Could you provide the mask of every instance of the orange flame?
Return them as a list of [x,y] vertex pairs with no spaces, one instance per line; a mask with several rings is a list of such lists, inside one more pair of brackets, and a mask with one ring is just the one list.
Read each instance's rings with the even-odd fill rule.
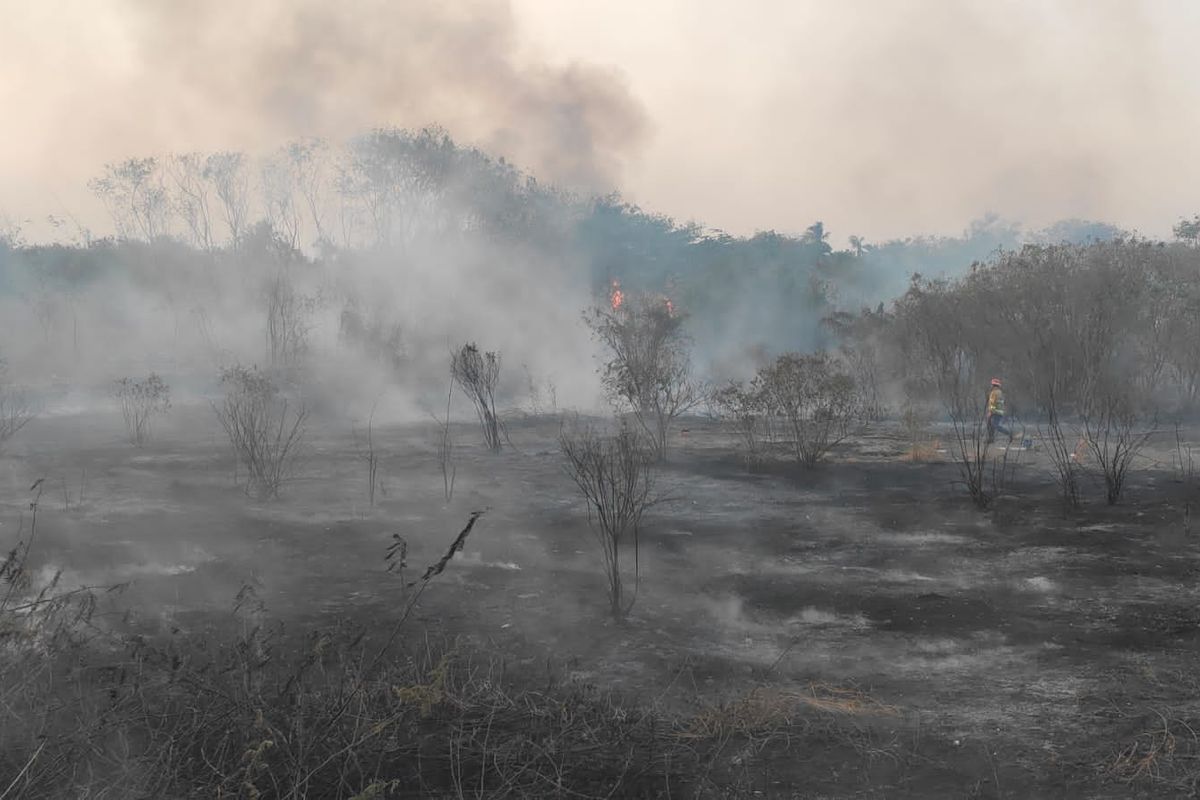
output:
[[622,307],[624,300],[624,294],[621,289],[619,281],[615,279],[612,282],[612,289],[610,298],[610,302],[612,311],[616,312]]

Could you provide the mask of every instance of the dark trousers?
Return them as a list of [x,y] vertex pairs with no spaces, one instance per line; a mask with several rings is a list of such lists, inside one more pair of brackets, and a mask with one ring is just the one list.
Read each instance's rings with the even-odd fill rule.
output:
[[987,423],[988,430],[987,435],[987,441],[989,444],[993,442],[997,431],[1006,435],[1011,442],[1013,435],[1012,429],[1007,426],[1004,415],[994,413],[988,416]]

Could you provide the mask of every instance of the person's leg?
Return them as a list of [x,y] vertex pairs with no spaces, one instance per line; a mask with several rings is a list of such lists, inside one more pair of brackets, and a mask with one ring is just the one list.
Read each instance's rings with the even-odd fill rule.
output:
[[986,443],[991,444],[994,440],[996,422],[995,421],[995,415],[989,414],[986,421],[987,430]]

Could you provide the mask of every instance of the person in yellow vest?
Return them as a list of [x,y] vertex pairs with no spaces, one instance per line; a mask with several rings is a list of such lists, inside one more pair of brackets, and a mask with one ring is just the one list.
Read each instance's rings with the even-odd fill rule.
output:
[[987,443],[991,444],[994,440],[996,431],[1006,434],[1010,443],[1014,437],[1010,427],[1006,426],[1005,413],[1005,400],[1002,388],[1002,381],[998,378],[992,378],[991,387],[988,395],[986,420],[987,426]]

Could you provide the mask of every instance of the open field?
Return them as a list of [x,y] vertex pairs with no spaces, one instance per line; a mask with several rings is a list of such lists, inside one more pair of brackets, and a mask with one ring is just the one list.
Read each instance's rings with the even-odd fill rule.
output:
[[[398,653],[452,654],[500,670],[506,680],[548,692],[591,686],[638,713],[651,709],[703,755],[704,778],[675,786],[675,796],[915,797],[1191,797],[1200,782],[1200,696],[1197,691],[1200,549],[1185,509],[1195,498],[1195,482],[1172,465],[1174,436],[1160,437],[1140,458],[1124,503],[1110,508],[1093,488],[1082,512],[1064,514],[1043,452],[1021,451],[1012,487],[986,513],[975,510],[959,488],[953,462],[906,462],[904,437],[887,423],[874,426],[813,472],[774,464],[749,474],[737,454],[733,434],[707,421],[691,420],[675,437],[657,486],[664,499],[648,513],[641,535],[639,597],[628,621],[612,622],[583,505],[562,466],[556,417],[510,421],[511,447],[495,455],[477,446],[478,429],[454,426],[459,473],[453,499],[445,503],[432,424],[375,428],[381,488],[374,508],[367,503],[366,466],[350,433],[314,423],[302,467],[279,501],[259,504],[234,486],[229,449],[207,406],[174,409],[142,450],[124,444],[120,416],[92,413],[38,419],[0,457],[0,535],[7,550],[29,522],[30,483],[45,477],[28,569],[38,583],[62,569],[59,588],[131,582],[122,594],[106,597],[94,623],[108,633],[138,631],[153,640],[220,635],[236,628],[235,597],[249,584],[260,604],[254,619],[282,624],[281,641],[320,630],[361,626],[376,641],[392,628],[412,594],[403,588],[442,555],[473,510],[487,509],[459,555],[427,586],[403,627]],[[408,541],[407,576],[387,572],[383,556],[395,533]],[[625,795],[616,779],[596,794]]]

